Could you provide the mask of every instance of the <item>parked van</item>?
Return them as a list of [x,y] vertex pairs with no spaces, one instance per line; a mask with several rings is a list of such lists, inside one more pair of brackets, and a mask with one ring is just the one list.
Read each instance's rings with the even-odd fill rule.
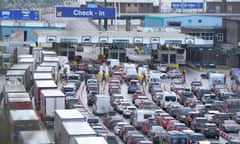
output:
[[138,130],[142,129],[143,124],[148,118],[152,118],[156,117],[154,115],[154,111],[145,109],[136,109],[138,110],[134,111],[133,115],[132,115],[130,120],[130,124],[134,125],[136,128],[136,129],[140,129]]
[[97,94],[96,97],[94,104],[93,102],[93,107],[92,109],[93,113],[98,114],[107,114],[109,111],[111,107],[110,102],[110,96],[106,95]]
[[160,101],[160,106],[164,109],[168,108],[166,107],[169,106],[171,104],[178,103],[177,100],[177,96],[175,92],[169,91],[164,91],[163,94],[163,98],[161,102]]

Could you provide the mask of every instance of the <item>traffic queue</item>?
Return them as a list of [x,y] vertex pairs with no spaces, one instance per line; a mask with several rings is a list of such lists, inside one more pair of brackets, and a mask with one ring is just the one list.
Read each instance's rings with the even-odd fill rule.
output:
[[[238,133],[240,128],[239,125],[239,115],[240,105],[236,104],[239,99],[238,94],[231,91],[230,87],[226,83],[225,74],[212,70],[207,72],[207,77],[204,76],[204,73],[201,74],[202,79],[195,79],[191,81],[186,81],[186,71],[181,72],[179,68],[174,66],[165,66],[169,68],[149,69],[148,65],[128,63],[111,67],[108,79],[96,78],[92,78],[100,82],[99,88],[100,92],[88,93],[87,97],[89,106],[92,106],[93,114],[104,114],[103,122],[107,128],[115,133],[124,143],[131,144],[139,143],[144,144],[154,143],[159,144],[181,144],[204,143],[219,143],[220,136],[230,143],[237,143],[240,141],[238,137],[231,133]],[[101,92],[101,87],[103,82],[108,84],[108,91]],[[102,99],[104,97],[110,97],[102,105],[98,103],[98,99]],[[95,107],[106,110],[100,113],[96,113]],[[121,89],[125,84],[127,87],[127,93],[123,93]],[[118,113],[113,115],[107,113],[111,111]],[[105,103],[110,100],[111,107]],[[203,81],[208,82],[210,86],[202,83]],[[87,85],[86,88],[89,89],[91,85]],[[169,89],[164,85],[169,84]]]
[[[8,119],[11,130],[12,140],[17,143],[25,143],[29,142],[29,136],[38,141],[29,143],[39,143],[39,136],[44,143],[75,144],[85,143],[112,144],[117,144],[123,142],[129,144],[177,144],[210,143],[217,143],[220,136],[227,140],[229,144],[233,144],[239,142],[238,138],[231,135],[231,133],[239,133],[239,127],[240,107],[238,94],[230,88],[226,82],[226,78],[224,74],[216,71],[209,71],[201,74],[202,79],[190,81],[186,81],[186,73],[185,68],[182,73],[178,66],[170,66],[162,64],[156,69],[150,69],[148,65],[132,63],[127,63],[121,64],[116,62],[111,65],[107,63],[98,64],[82,62],[77,64],[61,63],[54,52],[43,50],[40,58],[28,60],[20,60],[7,70],[4,88],[2,94],[5,114]],[[46,129],[53,129],[53,138],[50,137]],[[233,81],[237,72],[231,71],[231,81]],[[86,105],[83,98],[86,91],[87,105]],[[208,81],[211,86],[206,86],[202,81]],[[19,59],[29,59],[29,57],[19,56]],[[123,93],[123,88],[127,86],[126,93]],[[40,62],[35,63],[35,59],[40,59]],[[122,140],[119,141],[116,136]]]
[[28,143],[35,144],[39,143],[58,144],[80,144],[84,143],[95,144],[97,143],[102,144],[107,144],[107,140],[112,138],[112,135],[105,135],[105,137],[98,135],[94,127],[101,126],[100,122],[96,121],[98,118],[92,116],[76,97],[76,93],[83,82],[83,75],[87,71],[73,73],[69,70],[65,70],[70,66],[69,63],[62,63],[56,52],[47,50],[39,50],[38,48],[39,55],[18,55],[18,60],[6,71],[5,78],[5,82],[2,93],[2,105],[4,110],[4,114],[7,119],[8,128],[9,132],[5,131],[8,133],[12,143],[26,144]]

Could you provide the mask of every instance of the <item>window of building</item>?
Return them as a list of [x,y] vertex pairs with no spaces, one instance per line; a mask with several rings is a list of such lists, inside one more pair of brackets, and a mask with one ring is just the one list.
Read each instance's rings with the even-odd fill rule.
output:
[[140,7],[143,7],[143,3],[140,3]]
[[219,42],[223,42],[223,33],[218,33],[216,36],[217,41]]
[[135,3],[134,6],[137,7],[139,5]]
[[181,26],[181,22],[177,21],[168,21],[168,26]]
[[131,7],[131,3],[128,3],[128,7]]

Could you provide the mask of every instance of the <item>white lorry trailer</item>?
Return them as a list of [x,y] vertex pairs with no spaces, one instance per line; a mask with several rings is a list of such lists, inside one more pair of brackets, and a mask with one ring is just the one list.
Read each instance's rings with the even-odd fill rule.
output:
[[41,106],[41,118],[45,126],[50,128],[53,127],[54,115],[54,111],[57,109],[65,109],[65,95],[61,90],[57,89],[45,89],[41,90],[41,103],[40,108]]
[[61,140],[60,135],[61,131],[63,131],[63,127],[62,123],[65,122],[77,121],[80,122],[85,122],[85,117],[76,109],[57,109],[59,110],[55,110],[54,115],[54,139],[56,143],[59,143],[60,138]]
[[78,137],[85,137],[94,136],[92,137],[96,136],[96,133],[92,127],[86,122],[80,122],[76,121],[74,122],[64,122],[62,123],[63,127],[63,129],[60,134],[60,139],[59,144],[70,144],[75,140],[73,139],[77,136]]

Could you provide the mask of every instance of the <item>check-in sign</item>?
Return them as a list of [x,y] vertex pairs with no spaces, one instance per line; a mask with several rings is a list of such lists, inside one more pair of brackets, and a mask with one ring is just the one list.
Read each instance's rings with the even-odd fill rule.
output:
[[59,18],[92,18],[113,19],[115,18],[115,8],[89,8],[71,7],[56,7],[56,17]]

